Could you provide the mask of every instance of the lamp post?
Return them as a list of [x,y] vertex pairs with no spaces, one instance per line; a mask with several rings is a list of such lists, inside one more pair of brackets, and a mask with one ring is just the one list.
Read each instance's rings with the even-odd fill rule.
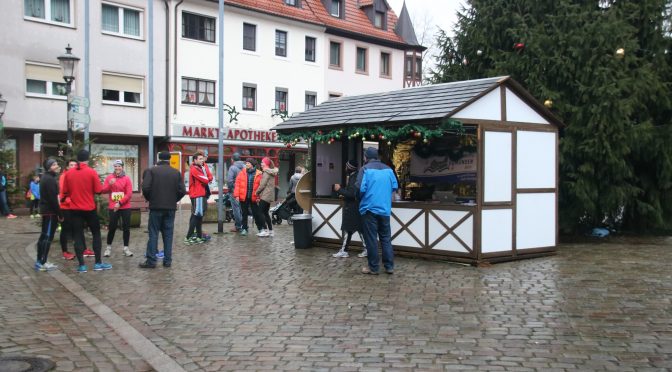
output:
[[[4,129],[4,123],[2,122],[2,118],[4,114],[6,108],[7,102],[7,100],[3,98],[1,92],[0,95],[0,135],[1,137]],[[0,143],[0,147],[2,147],[2,145],[4,144]]]
[[71,87],[72,83],[75,79],[76,70],[77,64],[80,59],[71,53],[72,49],[69,44],[66,48],[66,53],[58,57],[59,63],[63,72],[63,78],[66,83],[67,105],[67,111],[68,115],[67,122],[67,144],[70,149],[73,143],[73,120],[70,119],[71,103],[72,100],[71,95]]

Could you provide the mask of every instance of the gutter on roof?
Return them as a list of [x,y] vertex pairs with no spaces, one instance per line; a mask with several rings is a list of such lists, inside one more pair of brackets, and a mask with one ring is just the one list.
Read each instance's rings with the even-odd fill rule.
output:
[[[252,11],[256,13],[259,13],[279,18],[291,20],[322,27],[326,26],[321,23],[316,22],[308,21],[302,18],[291,17],[276,13],[264,11],[257,8],[244,6],[239,4],[234,4],[226,2],[225,5],[226,6]],[[211,2],[218,3],[218,0],[205,0]]]
[[366,42],[370,42],[375,44],[389,47],[402,50],[406,50],[413,49],[421,51],[425,51],[428,47],[420,46],[416,46],[399,42],[379,38],[366,35],[328,26],[327,26],[325,32],[332,35],[344,37]]

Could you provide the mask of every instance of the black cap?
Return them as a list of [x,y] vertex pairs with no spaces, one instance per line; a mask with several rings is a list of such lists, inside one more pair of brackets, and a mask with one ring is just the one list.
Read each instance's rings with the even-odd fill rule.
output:
[[159,160],[164,160],[162,161],[170,160],[171,155],[169,151],[163,151],[159,152]]
[[54,163],[56,163],[58,162],[54,159],[47,159],[44,163],[45,171],[49,171],[51,167],[52,167]]
[[90,154],[87,150],[83,149],[77,153],[77,161],[82,162],[88,161],[90,156]]
[[239,161],[241,158],[241,157],[240,153],[236,152],[235,151],[232,155],[232,159],[235,161]]
[[378,151],[376,148],[372,147],[368,147],[365,152],[365,157],[368,159],[378,159]]

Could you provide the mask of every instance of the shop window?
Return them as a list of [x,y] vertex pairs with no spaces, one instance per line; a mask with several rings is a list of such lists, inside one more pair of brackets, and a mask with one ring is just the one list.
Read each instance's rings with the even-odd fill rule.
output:
[[189,104],[205,106],[215,106],[215,82],[213,81],[182,77],[182,95],[181,100],[183,104]]
[[103,73],[102,78],[102,102],[108,104],[119,104],[131,106],[142,106],[143,102],[143,91],[144,79],[139,77],[132,77],[132,76]]
[[214,43],[215,41],[216,19],[211,17],[204,16],[186,12],[182,12],[182,37],[189,39],[197,40]]
[[243,25],[243,49],[250,51],[256,51],[256,25],[245,23]]
[[26,63],[25,67],[26,75],[26,96],[56,99],[66,99],[66,86],[63,80],[61,68],[51,65],[46,64]]
[[138,9],[106,3],[102,3],[102,23],[101,27],[103,33],[136,38],[140,38],[142,29],[142,12]]
[[91,146],[91,151],[99,156],[96,166],[96,170],[100,176],[105,177],[113,172],[114,168],[113,164],[115,160],[122,160],[124,163],[124,170],[126,174],[131,180],[134,191],[139,191],[139,145],[99,144],[94,142]]
[[24,0],[24,14],[25,18],[34,20],[43,21],[50,23],[55,23],[59,24],[72,25],[70,13],[72,8],[72,0]]

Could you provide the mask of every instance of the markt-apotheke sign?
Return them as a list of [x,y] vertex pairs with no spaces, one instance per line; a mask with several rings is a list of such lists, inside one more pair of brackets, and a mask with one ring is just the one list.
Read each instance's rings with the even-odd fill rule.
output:
[[[253,141],[268,142],[277,142],[277,133],[273,131],[267,131],[248,129],[228,128],[224,128],[224,140],[231,140]],[[217,128],[199,126],[172,124],[173,136],[180,137],[210,139],[219,139],[219,129]]]

